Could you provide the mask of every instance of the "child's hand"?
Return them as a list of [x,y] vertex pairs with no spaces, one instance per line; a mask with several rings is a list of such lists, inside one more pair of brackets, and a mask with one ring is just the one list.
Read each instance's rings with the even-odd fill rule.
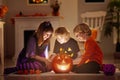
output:
[[51,62],[52,62],[53,58],[57,55],[54,53],[50,55],[48,60]]
[[75,58],[77,59],[73,60],[73,65],[79,64],[81,59],[82,58]]
[[48,70],[51,70],[52,68],[52,66],[51,61],[50,63],[47,59],[45,62],[45,63]]

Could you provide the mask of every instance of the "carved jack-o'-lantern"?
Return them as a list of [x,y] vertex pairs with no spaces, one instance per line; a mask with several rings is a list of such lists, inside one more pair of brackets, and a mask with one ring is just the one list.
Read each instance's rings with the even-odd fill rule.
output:
[[52,67],[55,73],[67,73],[71,71],[73,63],[71,57],[64,53],[60,54],[57,54],[59,55],[55,56],[52,62]]

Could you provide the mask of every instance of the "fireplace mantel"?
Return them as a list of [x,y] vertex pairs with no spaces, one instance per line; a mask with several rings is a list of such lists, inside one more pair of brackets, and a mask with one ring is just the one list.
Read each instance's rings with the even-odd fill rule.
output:
[[40,18],[45,19],[56,19],[61,17],[59,16],[27,16],[29,17],[25,16],[27,17],[14,17],[15,21],[17,19],[28,19],[26,20],[30,19],[28,20],[33,19],[42,19]]
[[[53,24],[52,25],[54,28],[55,29],[60,26],[60,21],[59,23],[60,17],[58,16],[44,16],[36,17],[38,16],[34,17],[14,17],[15,23],[15,54],[14,59],[16,60],[18,57],[18,55],[24,46],[24,31],[27,30],[36,30],[39,26],[41,22],[45,21],[49,21]],[[54,38],[52,38],[51,43],[51,50],[52,50],[54,43]]]

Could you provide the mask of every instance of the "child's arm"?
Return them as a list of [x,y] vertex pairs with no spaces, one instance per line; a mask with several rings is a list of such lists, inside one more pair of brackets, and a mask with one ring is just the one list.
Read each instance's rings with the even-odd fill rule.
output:
[[80,64],[79,63],[81,59],[81,55],[82,56],[80,52],[80,50],[77,54],[79,54],[76,56],[78,57],[74,59],[73,62],[74,66],[76,64]]
[[50,54],[50,55],[48,59],[51,63],[53,59],[56,55],[55,53],[54,53]]

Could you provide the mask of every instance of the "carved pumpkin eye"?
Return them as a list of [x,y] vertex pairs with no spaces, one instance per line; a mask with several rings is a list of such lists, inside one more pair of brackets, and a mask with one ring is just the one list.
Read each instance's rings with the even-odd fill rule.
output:
[[71,71],[73,63],[71,57],[66,54],[60,54],[58,55],[53,59],[52,66],[55,73],[67,73]]

